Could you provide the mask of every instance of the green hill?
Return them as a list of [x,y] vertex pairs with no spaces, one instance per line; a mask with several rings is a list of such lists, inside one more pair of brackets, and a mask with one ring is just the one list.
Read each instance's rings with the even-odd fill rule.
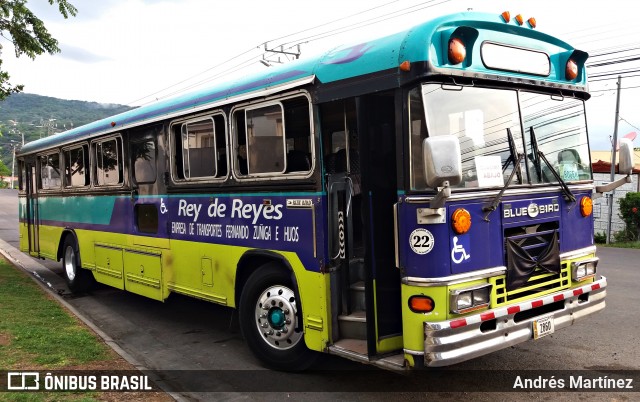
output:
[[132,109],[132,107],[122,105],[61,99],[24,93],[19,93],[12,95],[0,104],[0,150],[0,158],[10,169],[12,161],[12,150],[14,144],[21,144],[23,133],[25,143],[79,126]]

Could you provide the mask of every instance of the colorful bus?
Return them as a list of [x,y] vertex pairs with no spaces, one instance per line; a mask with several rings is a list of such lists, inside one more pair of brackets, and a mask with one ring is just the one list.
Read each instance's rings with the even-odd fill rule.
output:
[[[142,107],[24,145],[19,155],[20,185],[20,248],[32,256],[62,261],[69,289],[84,293],[96,282],[161,301],[176,293],[238,309],[241,330],[250,349],[267,366],[283,370],[302,370],[310,365],[316,352],[325,352],[395,370],[450,365],[550,334],[604,308],[607,280],[597,274],[591,199],[594,194],[584,102],[589,98],[585,69],[586,53],[535,29],[535,19],[468,12],[440,17],[399,33],[367,42],[335,48],[316,58],[303,59],[248,77]],[[632,157],[621,156],[623,170]]]

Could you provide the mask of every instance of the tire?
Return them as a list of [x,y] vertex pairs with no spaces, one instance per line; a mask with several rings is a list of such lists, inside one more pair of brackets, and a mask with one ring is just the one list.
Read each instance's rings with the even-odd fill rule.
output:
[[301,308],[298,295],[293,286],[290,272],[275,263],[268,263],[258,268],[248,279],[243,289],[240,300],[239,313],[240,325],[243,336],[254,355],[270,368],[285,371],[301,371],[307,369],[313,362],[317,354],[307,348],[305,344]]
[[85,292],[91,289],[94,283],[94,279],[92,273],[85,269],[81,268],[79,254],[79,250],[76,241],[72,235],[67,235],[63,243],[62,264],[63,271],[67,285],[73,293],[78,293]]

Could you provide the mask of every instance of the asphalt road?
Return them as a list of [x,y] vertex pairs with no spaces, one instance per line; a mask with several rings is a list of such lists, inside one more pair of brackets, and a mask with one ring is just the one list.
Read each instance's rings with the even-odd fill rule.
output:
[[[51,291],[58,294],[104,333],[138,365],[155,371],[179,400],[276,400],[292,398],[315,401],[334,400],[411,400],[461,398],[483,401],[557,399],[568,401],[580,401],[594,396],[598,400],[632,400],[640,398],[640,394],[617,391],[590,393],[585,391],[556,393],[533,391],[515,393],[492,389],[490,380],[500,381],[501,376],[512,379],[514,373],[526,378],[546,378],[584,373],[599,377],[619,375],[635,378],[634,390],[640,389],[640,350],[638,339],[640,332],[640,290],[640,250],[599,247],[598,254],[601,260],[598,269],[608,280],[607,306],[605,311],[547,337],[529,342],[454,366],[450,371],[429,371],[411,379],[375,368],[362,372],[366,366],[333,356],[321,356],[307,374],[282,373],[265,370],[250,353],[241,336],[234,310],[202,301],[174,295],[163,303],[107,287],[102,287],[81,296],[71,295],[66,288],[59,262],[39,261],[44,267],[37,268],[38,274],[51,285]],[[4,240],[4,251],[13,257],[37,261],[15,250],[18,246],[17,192],[10,190],[0,190],[0,239]],[[449,388],[437,387],[427,396],[424,391],[431,388],[415,385],[428,383],[435,378],[439,384],[452,384]],[[485,385],[484,390],[497,392],[472,392],[480,385]],[[398,392],[407,384],[413,392]]]

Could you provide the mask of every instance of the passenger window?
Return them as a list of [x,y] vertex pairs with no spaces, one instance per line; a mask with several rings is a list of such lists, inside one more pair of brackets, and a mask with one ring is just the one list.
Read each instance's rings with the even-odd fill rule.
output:
[[218,114],[211,117],[203,118],[172,125],[174,150],[173,157],[173,166],[174,176],[179,180],[197,180],[217,178],[224,178],[227,174],[226,137],[226,122],[223,114]]
[[83,187],[89,185],[88,162],[88,154],[86,151],[86,146],[82,146],[77,148],[69,149],[64,151],[65,165],[65,187]]
[[60,158],[59,153],[53,153],[40,156],[40,181],[41,189],[47,190],[48,189],[60,189],[61,185]]
[[285,169],[285,141],[282,108],[280,104],[277,104],[246,111],[245,119],[246,123],[246,138],[248,161],[248,174],[277,173],[284,173]]
[[307,97],[296,97],[235,111],[233,116],[234,120],[235,168],[237,176],[262,176],[309,172],[312,167],[312,151],[310,106]]
[[117,185],[123,183],[122,150],[122,142],[120,138],[115,138],[96,143],[96,158],[95,162],[96,168],[96,183],[98,186]]
[[135,142],[131,144],[131,155],[133,170],[133,176],[136,183],[154,183],[156,179],[156,149],[154,141],[150,140],[143,142]]

